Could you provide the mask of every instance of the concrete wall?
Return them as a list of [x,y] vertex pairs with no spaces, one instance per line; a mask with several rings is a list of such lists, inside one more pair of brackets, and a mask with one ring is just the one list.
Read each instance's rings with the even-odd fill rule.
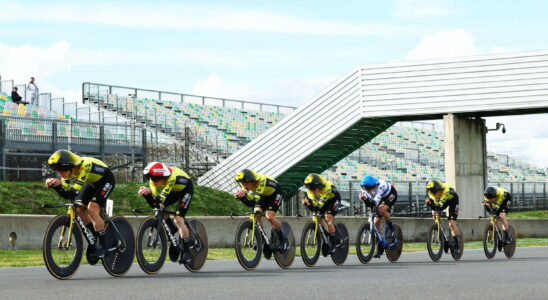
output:
[[[13,249],[41,249],[44,233],[49,222],[53,216],[45,215],[0,215],[0,250]],[[232,219],[228,217],[199,217],[198,219],[203,222],[208,234],[210,247],[233,247],[236,228],[245,217]],[[402,227],[405,241],[425,241],[428,228],[431,223],[431,219],[405,218],[394,218],[395,222]],[[548,220],[512,220],[511,223],[516,229],[519,237],[548,237]],[[466,240],[481,240],[488,219],[463,219],[458,221]],[[365,218],[351,217],[337,217],[337,221],[343,222],[349,228],[350,242],[354,244],[359,227],[365,222]],[[298,243],[302,229],[305,223],[310,221],[310,217],[281,217],[282,220],[287,221],[292,227]],[[126,217],[136,232],[144,217]],[[9,243],[9,236],[11,232],[16,232],[17,238],[15,245]],[[265,219],[265,224],[269,223]]]
[[476,204],[482,199],[487,177],[486,169],[485,120],[480,118],[476,119],[449,114],[444,116],[445,142],[445,174],[446,182],[453,186],[456,190],[459,196],[459,213],[461,218],[476,218],[483,215],[483,211],[482,206]]

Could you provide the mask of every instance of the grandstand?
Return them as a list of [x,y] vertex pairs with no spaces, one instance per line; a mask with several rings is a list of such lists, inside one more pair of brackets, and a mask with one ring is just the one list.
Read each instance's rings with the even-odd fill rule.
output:
[[[81,145],[96,144],[103,136],[108,142],[133,146],[119,151],[108,150],[112,153],[123,153],[128,157],[135,146],[144,144],[180,148],[180,153],[151,151],[147,159],[145,150],[138,148],[139,157],[132,162],[136,168],[153,159],[166,161],[194,170],[194,177],[199,175],[281,120],[295,108],[290,107],[157,91],[90,83],[82,83],[82,103],[66,103],[63,98],[52,98],[50,94],[41,94],[38,106],[14,104],[5,92],[13,86],[13,81],[0,81],[0,110],[7,126],[4,130],[35,143],[45,142],[41,137],[53,136],[53,127],[42,120],[55,119],[58,124],[56,134],[79,141]],[[357,195],[352,194],[352,186],[365,174],[370,174],[396,182],[399,190],[407,190],[407,205],[418,196],[424,182],[430,179],[444,180],[444,149],[443,132],[431,123],[403,122],[388,129],[326,171],[324,175],[335,183],[347,199],[355,199]],[[488,170],[489,182],[500,184],[512,182],[532,182],[545,183],[547,178],[546,170],[536,168],[529,164],[498,153],[488,153]],[[79,151],[97,154],[106,149],[104,145],[98,149],[81,147]],[[143,132],[139,138],[127,132],[139,127]],[[101,124],[108,125],[107,132],[102,133]],[[48,144],[42,155],[53,146]],[[3,158],[3,170],[7,168]]]

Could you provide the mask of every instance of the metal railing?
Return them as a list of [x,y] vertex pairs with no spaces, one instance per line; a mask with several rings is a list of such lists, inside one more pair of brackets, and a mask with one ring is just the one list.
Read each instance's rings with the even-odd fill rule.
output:
[[110,95],[117,95],[121,97],[133,96],[137,98],[145,98],[183,103],[189,103],[214,106],[220,106],[224,108],[238,108],[244,110],[252,110],[282,113],[288,113],[296,109],[296,107],[255,102],[213,97],[202,96],[155,90],[144,89],[95,83],[85,82],[82,85],[82,99],[87,100],[105,101],[108,105]]

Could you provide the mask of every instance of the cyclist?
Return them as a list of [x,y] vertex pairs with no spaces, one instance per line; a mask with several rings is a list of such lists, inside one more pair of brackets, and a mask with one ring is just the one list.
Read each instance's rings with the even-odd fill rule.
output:
[[327,229],[330,238],[329,253],[333,253],[342,241],[335,241],[336,231],[334,224],[334,218],[336,215],[341,202],[341,197],[335,186],[329,181],[317,174],[310,174],[304,179],[304,184],[307,189],[307,192],[302,202],[305,205],[312,210],[318,210],[320,213],[325,215],[325,219],[327,223]]
[[281,222],[276,218],[276,214],[283,201],[282,190],[280,184],[274,179],[265,175],[256,173],[248,169],[244,169],[236,174],[235,179],[241,188],[232,195],[249,207],[254,207],[254,212],[264,213],[267,219],[280,239],[280,243],[278,250],[283,253],[290,248],[288,240],[283,231]]
[[[193,195],[193,184],[188,174],[184,171],[175,167],[169,167],[165,164],[160,162],[152,162],[147,165],[143,171],[146,181],[147,179],[150,187],[141,186],[138,192],[139,195],[143,196],[150,206],[164,208],[177,202],[177,206],[174,218],[175,223],[177,226],[180,238],[178,247],[181,255],[178,263],[188,263],[192,257],[189,248],[189,231],[185,223],[184,217],[188,211]],[[164,218],[169,219],[169,215],[166,214]]]
[[113,190],[115,186],[115,179],[111,171],[105,163],[97,159],[90,157],[81,157],[68,150],[59,150],[52,154],[48,160],[48,165],[62,178],[50,178],[46,179],[46,183],[47,187],[52,188],[63,198],[72,200],[81,204],[77,209],[77,213],[91,233],[98,237],[98,242],[95,246],[90,245],[87,250],[89,255],[98,258],[102,258],[108,253],[105,244],[105,224],[103,219],[100,214],[101,208],[105,207],[107,198]]
[[507,231],[509,227],[506,216],[506,213],[508,213],[512,201],[512,197],[510,193],[506,190],[502,188],[498,187],[487,187],[484,192],[484,200],[482,204],[488,212],[492,213],[497,216],[499,216],[506,230],[504,230],[504,243],[511,243],[511,238]]
[[[378,212],[385,220],[391,232],[393,232],[393,225],[391,221],[390,212],[391,207],[397,202],[397,192],[394,186],[387,182],[371,176],[364,176],[360,184],[362,191],[359,198],[364,201],[365,205],[372,208],[377,207]],[[384,250],[384,249],[379,246],[374,257],[379,258]],[[375,226],[379,229],[381,219],[377,217],[374,221]]]
[[459,197],[455,190],[449,185],[436,180],[428,182],[426,188],[428,197],[425,200],[425,204],[432,209],[432,216],[449,207],[448,222],[452,237],[449,246],[454,246],[454,249],[459,249],[459,242],[456,237],[460,235],[460,232],[457,223],[459,203]]

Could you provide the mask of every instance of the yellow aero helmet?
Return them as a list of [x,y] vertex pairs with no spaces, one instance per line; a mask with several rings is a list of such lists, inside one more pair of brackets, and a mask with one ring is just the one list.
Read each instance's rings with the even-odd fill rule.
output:
[[429,191],[434,194],[435,194],[443,190],[444,188],[442,183],[436,180],[431,180],[433,181],[428,182],[426,187],[427,191]]
[[256,182],[257,180],[257,178],[256,173],[248,169],[244,169],[242,170],[236,174],[235,179],[236,181],[241,182]]
[[313,190],[324,187],[324,181],[319,174],[310,174],[305,178],[304,183],[304,184],[308,190]]
[[63,171],[69,170],[78,165],[82,162],[82,158],[70,151],[66,150],[58,150],[48,158],[48,164],[52,170]]

